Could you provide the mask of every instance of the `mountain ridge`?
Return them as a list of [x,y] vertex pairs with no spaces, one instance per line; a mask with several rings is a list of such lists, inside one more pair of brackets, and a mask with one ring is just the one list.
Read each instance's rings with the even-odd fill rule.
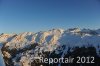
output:
[[[63,29],[52,29],[52,30],[48,30],[48,31],[41,31],[36,33],[33,33],[33,32],[24,32],[24,33],[20,33],[20,34],[2,34],[0,35],[0,42],[4,46],[2,47],[2,52],[4,56],[4,59],[7,66],[32,66],[32,64],[36,64],[36,65],[33,65],[33,66],[37,66],[37,64],[33,61],[36,60],[34,57],[48,57],[51,56],[52,57],[53,56],[53,57],[56,57],[57,54],[57,57],[66,57],[67,54],[70,54],[68,53],[70,49],[70,53],[72,53],[72,56],[73,56],[73,53],[77,52],[77,51],[74,50],[77,50],[78,47],[78,51],[81,50],[80,55],[82,51],[83,53],[86,52],[86,53],[91,53],[92,52],[92,54],[97,54],[97,57],[100,57],[100,32],[99,32],[99,29],[98,30],[91,30],[91,29],[79,29],[79,28],[72,28],[67,30],[63,30]],[[62,64],[59,64],[59,66]],[[90,49],[92,48],[93,50]],[[39,66],[42,64],[38,65]],[[89,52],[87,52],[88,50]],[[96,53],[94,51],[96,51]],[[92,46],[94,46],[92,47]],[[71,48],[69,49],[69,48]],[[83,49],[85,49],[83,50]],[[23,64],[21,65],[21,64]],[[75,48],[76,48],[76,49]],[[84,51],[85,50],[85,51]],[[75,51],[75,52],[74,52]],[[78,52],[79,53],[79,52]],[[44,65],[45,66],[45,65]],[[48,66],[48,65],[47,66]]]
[[17,48],[19,48],[24,47],[27,43],[27,45],[30,44],[34,43],[43,44],[53,45],[58,44],[66,44],[66,42],[68,46],[74,46],[79,45],[77,46],[87,45],[89,44],[96,45],[100,44],[100,33],[98,28],[98,30],[84,29],[75,28],[71,28],[66,30],[60,29],[54,29],[46,31],[41,31],[36,33],[30,32],[25,32],[17,34],[1,34],[0,37],[0,42],[2,43],[6,43],[6,46],[11,46],[11,48],[17,46]]
[[[14,34],[5,34],[5,33],[3,33],[0,35],[0,42],[2,42],[3,40],[6,40],[7,42],[10,42],[5,39],[7,39],[12,37],[12,38],[15,38],[16,37],[16,39],[19,39],[22,38],[22,37],[25,38],[25,36],[30,36],[30,37],[33,37],[34,40],[34,36],[36,38],[36,37],[39,37],[42,38],[42,39],[45,38],[45,36],[48,36],[48,35],[56,35],[58,37],[59,35],[62,35],[64,32],[67,32],[68,33],[78,34],[79,35],[78,33],[80,32],[85,34],[91,35],[90,33],[94,31],[95,34],[97,34],[97,33],[100,34],[99,28],[98,30],[90,30],[90,29],[79,29],[79,28],[71,28],[71,29],[67,29],[67,30],[61,29],[59,28],[59,29],[52,29],[52,30],[48,30],[48,31],[40,31],[40,32],[34,33],[34,32],[23,32],[23,33],[16,34],[14,33]],[[38,42],[41,42],[41,41],[38,41]],[[19,37],[17,38],[17,37]],[[85,35],[84,35],[85,36]],[[4,39],[3,39],[4,38]],[[32,39],[32,38],[31,38]],[[11,41],[11,40],[10,40]]]

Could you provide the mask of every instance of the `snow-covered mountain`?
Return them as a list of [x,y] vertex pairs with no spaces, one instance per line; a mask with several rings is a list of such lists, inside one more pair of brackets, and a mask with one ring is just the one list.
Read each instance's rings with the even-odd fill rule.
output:
[[[0,43],[2,43],[4,45],[2,51],[5,58],[7,58],[8,61],[5,61],[7,65],[9,65],[9,61],[12,61],[14,65],[15,66],[33,66],[30,64],[29,63],[33,62],[34,58],[34,57],[38,57],[39,56],[43,54],[43,52],[49,52],[49,54],[53,54],[51,53],[55,51],[55,54],[59,54],[62,53],[62,55],[60,56],[64,57],[67,53],[68,47],[72,47],[71,48],[78,46],[79,47],[85,46],[87,47],[92,46],[96,48],[96,52],[99,57],[100,55],[100,29],[95,30],[87,29],[71,28],[73,29],[62,30],[64,29],[54,29],[47,31],[41,31],[36,33],[30,32],[26,32],[18,34],[8,34],[2,33],[0,36]],[[11,53],[14,52],[15,52],[15,54]],[[73,51],[73,49],[70,50]],[[20,58],[19,61],[18,58],[19,58]],[[17,59],[18,61],[17,63]],[[40,55],[39,54],[40,52]],[[13,55],[15,56],[12,56]]]
[[20,43],[22,44],[25,43],[29,43],[27,42],[32,43],[37,43],[41,44],[45,43],[50,44],[59,44],[57,43],[66,44],[67,43],[72,45],[73,43],[76,44],[80,44],[78,45],[90,43],[92,44],[96,43],[99,44],[100,36],[99,38],[100,34],[100,31],[98,30],[83,29],[81,30],[78,28],[75,28],[66,30],[60,29],[54,29],[47,31],[43,31],[35,33],[31,32],[26,32],[18,34],[6,34],[2,33],[0,36],[0,42],[2,43],[3,42],[7,42],[7,46],[8,45],[14,44],[12,45]]
[[26,32],[18,34],[1,34],[0,37],[0,41],[1,43],[5,43],[7,44],[5,45],[10,47],[10,49],[16,46],[17,49],[25,46],[26,45],[34,43],[43,44],[45,43],[49,45],[60,44],[67,44],[69,47],[70,45],[73,46],[77,45],[80,46],[85,44],[86,45],[93,44],[91,45],[96,45],[98,44],[99,46],[100,42],[100,31],[98,30],[83,29],[81,30],[78,28],[75,28],[66,30],[60,29],[54,29],[47,31],[43,31],[35,33],[31,32]]

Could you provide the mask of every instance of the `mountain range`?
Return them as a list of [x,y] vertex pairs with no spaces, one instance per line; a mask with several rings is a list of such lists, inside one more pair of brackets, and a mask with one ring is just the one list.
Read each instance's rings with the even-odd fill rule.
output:
[[[54,29],[46,31],[41,31],[36,33],[32,32],[27,32],[16,34],[6,34],[4,33],[0,34],[0,43],[3,45],[2,50],[1,48],[4,57],[5,63],[8,66],[40,66],[41,64],[39,65],[32,65],[35,59],[33,58],[36,57],[40,57],[41,55],[46,57],[51,56],[49,57],[53,56],[52,53],[55,55],[56,54],[57,56],[60,55],[60,57],[65,57],[68,52],[69,48],[70,48],[70,52],[73,52],[75,49],[75,47],[79,47],[80,48],[85,47],[85,48],[84,52],[86,50],[87,52],[86,48],[91,47],[93,46],[96,50],[96,53],[99,58],[100,58],[100,29],[93,30],[89,29],[82,29],[76,28],[73,28],[65,30],[63,29]],[[54,66],[63,66],[65,65],[58,64],[56,65]],[[47,66],[49,65],[44,65],[42,64],[43,66]],[[55,65],[50,65],[53,66]]]

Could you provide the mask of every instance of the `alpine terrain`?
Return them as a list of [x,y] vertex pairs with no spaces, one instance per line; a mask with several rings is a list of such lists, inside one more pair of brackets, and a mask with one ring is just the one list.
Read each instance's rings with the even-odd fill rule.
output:
[[[90,66],[100,66],[100,29],[90,30],[92,29],[86,29],[73,28],[65,30],[61,29],[54,29],[46,31],[41,31],[36,33],[32,32],[27,32],[16,34],[6,34],[4,33],[0,34],[0,44],[2,44],[3,45],[1,49],[3,55],[4,61],[6,66]],[[75,59],[73,62],[74,63],[44,63],[40,62],[40,59],[38,59],[39,57],[48,58],[66,58],[71,57]],[[91,62],[89,63],[84,62],[77,63],[77,58],[78,56],[81,57],[94,57],[94,61],[93,58],[90,59]],[[93,60],[94,63],[92,63],[92,60]],[[84,60],[83,58],[82,62]]]

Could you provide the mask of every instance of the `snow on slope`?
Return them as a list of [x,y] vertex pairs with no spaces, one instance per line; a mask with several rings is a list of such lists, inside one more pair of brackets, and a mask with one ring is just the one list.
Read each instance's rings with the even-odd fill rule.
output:
[[[21,66],[19,62],[16,62],[17,58],[21,57],[20,61],[21,63],[25,63],[24,65],[30,66],[26,64],[30,63],[28,62],[33,62],[34,57],[41,57],[39,56],[43,54],[42,51],[50,51],[52,53],[55,49],[55,53],[58,54],[61,52],[63,52],[63,55],[62,53],[61,57],[65,57],[63,56],[67,53],[68,47],[73,47],[78,46],[80,47],[85,45],[86,47],[91,45],[95,47],[97,51],[97,54],[100,55],[100,48],[97,46],[100,46],[100,32],[99,28],[98,30],[82,29],[76,28],[74,28],[72,29],[65,30],[61,29],[54,29],[47,31],[41,31],[36,33],[30,32],[26,32],[18,34],[1,34],[0,37],[0,41],[1,43],[5,43],[5,47],[10,50],[15,49],[19,50],[24,49],[30,47],[30,45],[34,45],[32,44],[36,43],[40,44],[38,46],[33,49],[35,50],[29,50],[26,52],[24,52],[17,54],[15,58],[13,58],[13,61],[15,65]],[[8,57],[10,57],[10,54],[7,52],[3,52],[7,54],[5,55]],[[65,48],[61,47],[64,45]],[[40,55],[37,54],[41,53],[40,54]],[[57,49],[58,48],[60,49]],[[61,50],[63,51],[60,51]]]
[[100,45],[100,31],[98,30],[83,29],[81,30],[78,28],[74,28],[72,29],[65,30],[61,29],[54,29],[47,31],[43,31],[36,33],[31,32],[27,32],[21,33],[17,35],[18,34],[1,34],[0,37],[0,42],[7,42],[6,46],[9,46],[11,50],[11,48],[22,48],[29,44],[35,43],[44,44],[42,43],[51,44],[67,44],[69,46],[75,46],[79,45],[77,46],[87,45],[91,44],[95,46]]

